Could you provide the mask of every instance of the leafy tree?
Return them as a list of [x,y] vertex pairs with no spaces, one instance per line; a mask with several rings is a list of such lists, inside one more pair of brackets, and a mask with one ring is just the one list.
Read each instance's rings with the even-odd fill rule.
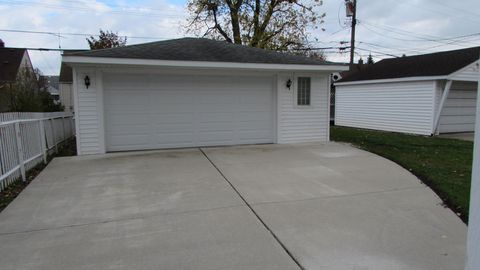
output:
[[104,31],[100,29],[100,33],[98,37],[98,39],[92,36],[86,39],[89,45],[92,50],[100,49],[117,47],[121,47],[126,45],[127,39],[126,37],[123,38],[117,35],[119,34],[111,31]]
[[41,78],[41,72],[37,69],[33,70],[25,69],[19,72],[16,82],[12,85],[10,90],[12,94],[9,110],[16,112],[42,112],[63,111],[63,106],[55,101],[47,90],[48,88],[48,81]]
[[189,0],[188,5],[190,16],[187,31],[198,35],[227,41],[233,43],[247,45],[253,47],[283,51],[296,51],[300,48],[310,47],[306,34],[309,29],[317,29],[322,22],[326,13],[321,13],[317,10],[322,4],[322,0],[203,0]]

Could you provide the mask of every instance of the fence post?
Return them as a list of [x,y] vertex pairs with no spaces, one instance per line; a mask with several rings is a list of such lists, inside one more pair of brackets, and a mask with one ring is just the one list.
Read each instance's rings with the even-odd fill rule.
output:
[[17,146],[17,150],[19,163],[21,174],[21,176],[23,181],[26,181],[26,174],[24,160],[24,156],[21,139],[20,123],[18,122],[16,122],[14,126],[15,128],[16,140]]
[[58,145],[57,143],[55,130],[54,123],[55,125],[54,120],[56,119],[52,118],[50,119],[51,121],[52,137],[55,148],[55,153],[58,153]]
[[66,137],[67,139],[65,128],[65,119],[64,117],[60,118],[62,119],[62,125],[63,137],[63,141],[65,145]]
[[43,160],[46,165],[47,163],[47,152],[45,128],[44,127],[44,122],[43,120],[39,120],[39,124],[40,140],[41,149],[43,156]]

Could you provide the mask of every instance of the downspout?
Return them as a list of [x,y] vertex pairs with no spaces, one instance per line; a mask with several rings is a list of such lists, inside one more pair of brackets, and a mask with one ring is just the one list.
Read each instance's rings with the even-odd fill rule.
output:
[[439,106],[439,107],[435,116],[434,121],[432,133],[432,135],[438,135],[439,133],[439,129],[438,131],[440,117],[446,101],[448,97],[451,88],[452,82],[452,80],[447,80],[446,84],[445,85],[441,100]]

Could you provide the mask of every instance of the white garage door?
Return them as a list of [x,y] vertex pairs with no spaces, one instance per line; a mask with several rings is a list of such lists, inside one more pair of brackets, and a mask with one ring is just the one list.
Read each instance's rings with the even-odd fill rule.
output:
[[472,82],[454,82],[444,106],[441,116],[439,126],[439,132],[442,133],[467,132],[473,132],[475,127],[476,102],[477,90],[477,84]]
[[188,76],[184,75],[104,74],[105,135],[107,151],[154,149],[182,147],[263,143],[272,143],[274,135],[273,98],[272,77]]

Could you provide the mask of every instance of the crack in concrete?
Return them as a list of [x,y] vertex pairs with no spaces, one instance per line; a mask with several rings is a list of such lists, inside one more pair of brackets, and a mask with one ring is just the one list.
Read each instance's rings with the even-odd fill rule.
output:
[[341,198],[356,197],[366,195],[389,193],[400,191],[418,189],[424,189],[429,188],[426,186],[413,186],[411,187],[397,188],[385,190],[364,192],[349,194],[336,195],[319,197],[315,197],[303,199],[289,200],[277,201],[261,202],[250,204],[254,206],[258,205],[277,204],[285,203],[298,202],[307,201],[329,199]]
[[305,270],[305,268],[301,265],[299,261],[278,237],[273,231],[260,216],[254,209],[252,206],[243,196],[237,189],[228,179],[223,173],[216,165],[208,156],[203,150],[202,148],[198,148],[200,151],[211,164],[218,172],[231,187],[235,192],[251,211],[255,216],[257,219],[271,235],[286,253],[301,270]]
[[55,227],[35,229],[30,230],[7,232],[0,233],[0,237],[4,236],[36,232],[48,231],[55,230],[87,226],[94,225],[104,224],[118,222],[134,220],[138,220],[151,218],[172,215],[178,215],[194,213],[201,212],[213,211],[217,210],[224,209],[239,207],[244,207],[247,205],[241,204],[236,205],[224,206],[220,207],[208,208],[192,210],[183,211],[166,213],[162,213],[150,215],[146,215],[132,216],[124,218],[107,220],[98,221],[94,222],[73,224],[59,226]]

